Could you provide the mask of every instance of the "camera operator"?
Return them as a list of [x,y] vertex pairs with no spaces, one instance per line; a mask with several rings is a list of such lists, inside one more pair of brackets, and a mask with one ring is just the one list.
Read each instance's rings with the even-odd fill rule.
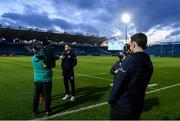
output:
[[[38,109],[40,96],[44,95],[45,96],[45,107],[46,113],[47,115],[51,115],[51,100],[52,82],[52,77],[53,73],[52,68],[55,67],[55,61],[56,57],[55,57],[53,49],[49,46],[50,42],[49,43],[47,39],[44,39],[43,42],[43,48],[39,49],[38,49],[35,47],[33,48],[34,52],[34,56],[32,57],[32,61],[34,72],[34,83],[35,89],[34,94],[33,105],[33,109],[32,114],[33,116],[37,116],[38,112]],[[44,94],[43,93],[44,91]]]
[[[44,89],[42,89],[42,91],[40,95],[39,103],[43,103],[45,98]],[[40,48],[41,47],[35,46],[34,45],[32,50],[35,56],[38,52],[39,52]]]
[[151,78],[153,71],[153,66],[150,58],[149,55],[144,52],[144,50],[146,47],[147,42],[147,38],[145,34],[141,33],[137,33],[131,37],[130,45],[130,49],[132,53],[126,57],[124,61],[122,62],[121,67],[116,74],[112,89],[110,94],[108,102],[110,105],[111,110],[110,113],[110,119],[113,120],[139,120],[142,112],[143,110],[144,100],[146,88]]

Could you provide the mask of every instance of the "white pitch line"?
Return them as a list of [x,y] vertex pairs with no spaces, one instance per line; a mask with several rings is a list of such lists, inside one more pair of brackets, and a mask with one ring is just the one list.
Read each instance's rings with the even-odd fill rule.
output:
[[[93,78],[104,80],[112,80],[110,79],[105,78],[94,76],[95,75],[104,75],[109,73],[104,73],[92,74],[88,75],[79,73],[74,73],[80,76],[75,76],[75,78],[78,77],[84,77],[82,76]],[[55,80],[64,78],[62,77],[57,77],[59,78],[54,78]]]
[[[101,106],[108,104],[107,102],[102,102],[104,103],[101,103],[89,106],[80,108],[75,110],[68,111],[60,113],[58,113],[54,115],[48,117],[44,117],[36,119],[34,120],[42,120],[51,119],[56,117],[65,115],[78,112],[90,109]],[[180,83],[173,85],[164,87],[162,88],[157,89],[152,91],[146,92],[146,94],[150,94],[154,92],[156,92],[167,89],[178,86],[180,86]]]
[[149,84],[148,87],[153,87],[159,85],[157,84]]
[[91,76],[102,75],[106,75],[111,73],[98,73],[96,74],[90,74]]
[[[71,110],[73,111],[68,111],[61,113],[57,114],[47,117],[40,118],[37,120],[43,120],[50,119],[54,118],[58,116],[61,116],[73,113],[78,112],[85,110],[86,110],[97,107],[104,105],[105,105],[108,103],[106,102],[102,103],[101,103],[89,106],[80,108],[81,109]],[[35,118],[35,120],[36,120],[36,119]]]
[[105,78],[94,76],[84,74],[76,73],[75,74],[88,77],[99,79],[106,80],[110,81],[108,80],[113,80],[111,79]]
[[[104,75],[109,73],[101,73],[89,75],[78,73],[74,73],[82,76],[84,76],[94,78],[104,80],[112,80],[110,79],[99,77],[95,76],[98,75]],[[23,64],[15,63],[18,65],[30,67],[32,67],[32,65],[27,64]],[[59,69],[55,69],[54,67],[53,71],[57,72],[61,72],[59,73],[63,72]],[[78,77],[79,77],[79,76],[78,75]]]
[[154,90],[146,92],[146,94],[148,94],[159,91],[167,89],[178,86],[180,86],[180,83],[174,85],[168,86]]
[[[74,73],[80,75],[80,76],[84,76],[98,79],[105,80],[112,80],[110,79],[104,78],[95,76],[93,75],[98,75],[109,74],[107,73],[102,73],[89,75],[78,73]],[[27,66],[28,67],[32,67],[32,65],[25,64],[21,64],[17,63],[19,64],[15,63],[18,65]],[[60,72],[61,74],[61,70],[57,69],[54,68],[53,71],[56,72]],[[13,64],[12,61],[11,64]],[[78,75],[78,77],[79,77],[79,76]],[[61,78],[60,77],[60,79],[61,79]]]

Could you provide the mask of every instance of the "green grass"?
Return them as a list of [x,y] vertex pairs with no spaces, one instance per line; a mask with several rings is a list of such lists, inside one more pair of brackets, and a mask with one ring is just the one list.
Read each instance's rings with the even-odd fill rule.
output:
[[[109,84],[114,77],[108,73],[112,65],[116,61],[117,57],[98,57],[88,56],[86,57],[78,57],[78,64],[76,68],[75,67],[77,100],[72,103],[65,101],[60,100],[64,94],[64,87],[62,77],[60,65],[60,61],[57,61],[57,65],[54,71],[53,80],[52,103],[52,108],[54,113],[59,113],[74,110],[96,104],[106,102],[109,94],[110,88]],[[33,71],[31,61],[31,57],[0,57],[0,119],[32,119],[31,113],[34,87],[33,82]],[[180,119],[180,86],[176,86],[178,87],[174,87],[149,94],[146,95],[144,112],[143,113],[141,119]],[[148,88],[147,91],[149,91],[179,83],[180,75],[180,58],[152,58],[154,66],[154,73],[150,83],[154,83],[159,84],[153,88]],[[109,105],[105,105],[98,107],[74,113],[56,117],[53,119],[105,119],[109,119]],[[44,105],[40,105],[40,110],[41,112],[40,116],[44,116]],[[100,75],[93,75],[98,74]],[[86,76],[89,75],[90,77]]]

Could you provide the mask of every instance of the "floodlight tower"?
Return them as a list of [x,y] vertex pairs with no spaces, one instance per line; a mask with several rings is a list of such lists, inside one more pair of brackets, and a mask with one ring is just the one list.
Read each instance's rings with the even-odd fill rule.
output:
[[121,16],[123,17],[121,18],[123,23],[125,23],[125,39],[127,45],[127,25],[130,21],[130,17],[129,14],[125,13]]

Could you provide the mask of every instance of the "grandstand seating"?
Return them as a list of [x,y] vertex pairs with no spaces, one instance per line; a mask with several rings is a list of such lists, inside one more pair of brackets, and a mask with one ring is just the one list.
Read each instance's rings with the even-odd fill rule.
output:
[[[156,56],[161,56],[168,57],[172,56],[177,57],[175,56],[180,56],[180,44],[164,44],[162,45],[154,45],[147,48],[146,51],[149,55]],[[32,53],[31,49],[33,45],[21,44],[15,44],[11,43],[11,44],[4,43],[0,43],[0,55],[32,55]],[[107,47],[103,47],[88,45],[90,46],[84,45],[86,46],[80,45],[74,45],[73,47],[74,52],[78,55],[97,55],[95,56],[104,55],[115,55],[115,52],[117,55],[117,51],[108,51],[108,49]],[[64,49],[64,45],[60,45],[54,44],[55,45],[51,45],[54,47],[56,54],[61,55],[63,53]]]
[[[102,48],[95,46],[86,46],[80,45],[82,46],[78,45],[75,45],[77,46],[73,46],[73,48],[74,52],[78,55],[111,55],[111,53],[107,51],[107,48]],[[64,46],[62,45],[56,45],[52,46],[54,47],[56,54],[62,54],[62,53],[64,50]]]
[[19,44],[9,44],[1,43],[0,46],[0,54],[2,55],[6,54],[4,55],[30,55],[30,52],[23,46],[25,45]]
[[161,44],[157,45],[154,45],[148,48],[146,51],[149,55],[160,56],[167,57],[176,56],[174,57],[179,56],[180,56],[180,44],[176,43],[172,44],[167,44],[169,43],[165,44],[159,45]]
[[78,48],[80,50],[85,52],[85,55],[98,55],[96,56],[101,55],[107,55],[108,53],[106,49],[106,51],[101,49],[100,47],[94,46],[76,46],[76,50]]
[[158,45],[154,45],[149,47],[146,49],[146,52],[150,55],[156,56],[160,56],[161,54],[161,47]]
[[[78,55],[118,55],[116,54],[120,51],[108,51],[108,47],[102,47],[98,46],[102,44],[103,42],[107,40],[107,38],[106,37],[102,37],[90,35],[73,34],[67,33],[66,32],[62,33],[50,32],[33,30],[32,28],[20,29],[8,27],[2,27],[1,25],[0,30],[0,55],[32,55],[32,47],[35,45],[39,45],[43,39],[47,38],[53,41],[51,41],[55,50],[56,54],[60,55],[62,54],[64,50],[64,46],[61,44],[67,43],[71,43],[73,44],[74,52]],[[146,49],[146,51],[149,55],[156,56],[180,56],[180,43],[160,43],[163,45],[157,44],[159,45],[153,45]]]

